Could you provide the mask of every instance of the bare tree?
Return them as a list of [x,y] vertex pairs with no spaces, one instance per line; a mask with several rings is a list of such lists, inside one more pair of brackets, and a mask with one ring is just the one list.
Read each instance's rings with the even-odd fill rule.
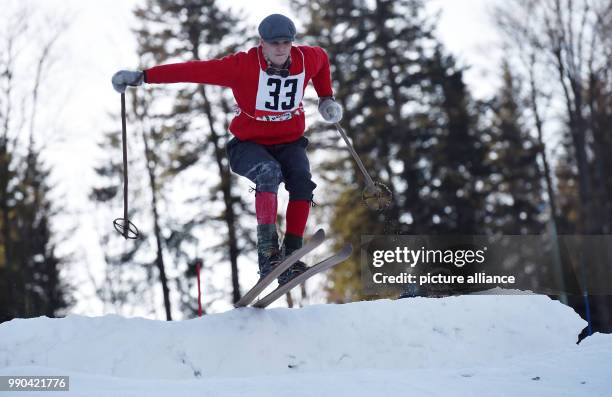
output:
[[[568,144],[569,152],[557,158],[557,170],[564,170],[565,175],[576,175],[578,199],[570,210],[579,213],[576,222],[567,215],[558,213],[551,175],[551,167],[542,147],[547,189],[555,224],[562,215],[571,222],[570,232],[575,230],[582,234],[608,234],[612,229],[612,205],[609,199],[612,195],[612,138],[610,132],[612,117],[612,80],[610,74],[612,47],[612,3],[608,0],[513,0],[496,9],[495,15],[498,23],[512,47],[521,55],[523,69],[530,82],[530,103],[541,146],[544,144],[541,105],[551,99],[551,108],[565,124],[560,133],[567,133],[569,139],[561,138],[563,145]],[[589,296],[587,278],[609,279],[610,271],[607,263],[585,263],[581,260],[580,273],[582,296],[570,296],[569,303],[587,319],[592,312],[592,320],[581,336],[589,335],[593,328],[602,331],[612,330],[611,296]],[[569,202],[566,181],[557,180],[557,199]]]
[[[511,42],[522,56],[523,65],[529,78],[531,89],[531,106],[538,135],[542,136],[543,122],[539,105],[544,98],[543,91],[559,92],[560,101],[554,101],[553,106],[562,107],[561,117],[566,120],[573,146],[573,154],[577,164],[581,213],[580,223],[578,229],[584,233],[598,233],[610,230],[610,210],[604,183],[609,177],[603,163],[605,154],[601,151],[600,132],[596,126],[593,106],[604,93],[601,89],[602,81],[609,87],[610,43],[609,32],[612,5],[609,1],[589,0],[515,0],[496,9],[497,22]],[[557,210],[551,186],[549,162],[543,149],[543,159],[553,217]],[[551,79],[551,74],[557,78]]]

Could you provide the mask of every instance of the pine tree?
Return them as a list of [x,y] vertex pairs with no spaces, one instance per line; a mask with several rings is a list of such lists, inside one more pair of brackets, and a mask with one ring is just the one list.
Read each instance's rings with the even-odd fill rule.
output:
[[433,56],[427,63],[428,88],[431,96],[430,125],[428,126],[431,142],[426,150],[428,181],[422,188],[428,193],[420,195],[427,201],[429,214],[423,221],[422,227],[429,233],[463,234],[470,235],[485,233],[484,221],[485,215],[485,200],[490,189],[488,181],[490,170],[486,163],[488,132],[480,126],[478,109],[463,80],[463,70],[456,66],[453,56],[443,54],[442,47],[437,47]]
[[544,206],[542,185],[543,179],[537,163],[539,149],[537,139],[531,135],[524,121],[525,109],[523,105],[520,83],[512,73],[508,64],[504,63],[502,67],[502,80],[503,84],[499,93],[490,103],[493,118],[490,130],[491,142],[488,162],[492,172],[490,179],[493,187],[490,199],[491,203],[490,218],[494,223],[489,225],[491,231],[504,234],[541,234],[545,229],[542,213]]
[[58,212],[49,200],[51,190],[48,185],[50,177],[50,172],[39,160],[40,155],[34,148],[30,147],[17,189],[17,196],[21,198],[16,202],[15,211],[16,215],[15,224],[16,239],[14,243],[15,261],[19,263],[20,271],[25,285],[23,299],[24,314],[28,316],[44,315],[49,317],[53,317],[64,312],[73,303],[69,295],[71,288],[64,280],[60,279],[60,271],[65,260],[56,255],[55,250],[54,236],[52,232],[51,221]]
[[15,165],[15,157],[5,152],[0,158],[5,159],[0,166],[0,180],[2,184],[2,236],[0,240],[3,253],[0,264],[0,323],[14,318],[44,316],[53,317],[62,315],[73,302],[70,295],[71,288],[59,275],[65,260],[56,255],[54,237],[51,226],[51,220],[56,213],[49,199],[50,190],[48,186],[49,172],[38,160],[39,153],[31,149],[21,167],[12,172],[6,172]]

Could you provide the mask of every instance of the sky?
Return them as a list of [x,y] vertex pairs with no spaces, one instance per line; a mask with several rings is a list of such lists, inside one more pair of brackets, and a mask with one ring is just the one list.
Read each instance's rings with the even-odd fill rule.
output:
[[[110,78],[118,69],[134,69],[138,64],[135,41],[129,29],[136,25],[132,10],[139,0],[28,0],[36,12],[67,20],[69,25],[56,47],[58,57],[48,77],[47,89],[43,92],[41,122],[52,127],[38,141],[46,146],[45,159],[53,171],[54,195],[68,211],[56,220],[55,227],[62,234],[58,246],[59,254],[71,254],[76,264],[66,271],[79,287],[77,298],[79,302],[72,312],[86,314],[100,314],[104,309],[93,297],[93,288],[90,282],[91,274],[84,271],[85,264],[90,263],[94,274],[101,270],[103,254],[97,242],[104,228],[111,228],[111,219],[99,219],[95,216],[96,208],[87,198],[94,176],[94,169],[102,157],[97,145],[104,131],[119,127],[119,95],[112,89]],[[439,38],[463,65],[472,65],[466,74],[466,80],[477,98],[493,93],[498,79],[490,71],[498,69],[499,57],[489,49],[497,39],[488,19],[487,9],[495,0],[429,0],[428,5],[430,11],[441,10],[441,17],[438,29]],[[283,1],[254,2],[246,0],[235,0],[221,3],[234,8],[243,8],[253,26],[270,13],[283,13],[294,19],[299,30],[300,21]],[[1,0],[6,4],[23,3],[17,0]]]

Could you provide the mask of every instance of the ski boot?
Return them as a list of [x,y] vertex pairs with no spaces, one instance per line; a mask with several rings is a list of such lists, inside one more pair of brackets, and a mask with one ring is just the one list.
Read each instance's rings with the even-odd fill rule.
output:
[[273,268],[281,262],[283,258],[282,254],[279,249],[268,254],[258,254],[259,272],[259,276],[260,280],[264,278],[267,274],[269,274]]
[[282,261],[283,257],[278,245],[278,236],[276,230],[276,225],[272,224],[263,224],[257,226],[257,236],[258,240],[257,244],[258,258],[259,272],[260,280],[264,278],[274,267]]
[[[309,268],[305,263],[300,260],[298,260],[278,277],[278,281],[279,285],[283,285],[290,281],[294,278],[303,273]],[[302,247],[303,243],[303,238],[289,234],[287,234],[284,239],[282,250],[283,256],[286,258],[292,254],[293,252]]]

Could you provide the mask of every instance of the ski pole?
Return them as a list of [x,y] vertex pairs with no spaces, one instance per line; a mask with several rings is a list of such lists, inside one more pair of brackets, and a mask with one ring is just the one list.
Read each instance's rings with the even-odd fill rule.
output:
[[384,210],[390,206],[392,202],[392,192],[386,185],[380,182],[374,182],[370,175],[367,171],[363,163],[350,142],[346,133],[339,123],[334,124],[347,146],[352,156],[357,164],[365,179],[366,185],[362,193],[362,199],[370,209],[380,211]]
[[122,138],[123,160],[123,204],[124,214],[123,218],[116,218],[113,222],[114,228],[126,239],[135,239],[139,237],[139,232],[137,228],[128,218],[128,168],[127,149],[126,116],[125,93],[121,93],[121,106],[122,128]]
[[357,164],[360,169],[366,180],[366,187],[371,189],[375,188],[375,184],[373,180],[365,168],[363,163],[351,144],[344,130],[339,123],[335,123],[336,128],[345,142],[350,152]]

